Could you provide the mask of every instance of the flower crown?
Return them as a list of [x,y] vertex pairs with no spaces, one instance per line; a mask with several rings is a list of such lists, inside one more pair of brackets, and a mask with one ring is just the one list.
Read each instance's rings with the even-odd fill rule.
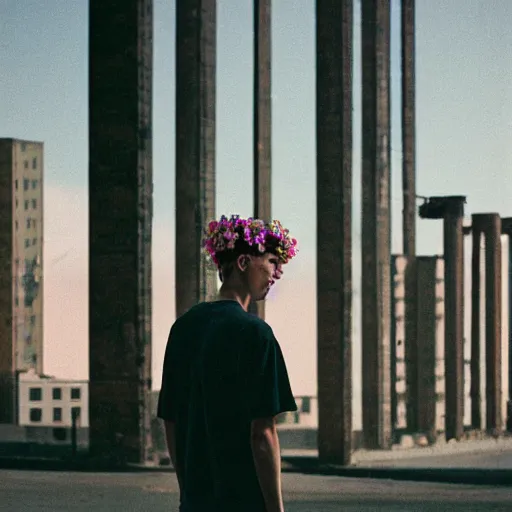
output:
[[242,240],[263,255],[270,246],[282,263],[286,263],[298,253],[297,240],[290,237],[288,229],[284,229],[279,221],[275,220],[269,223],[254,218],[243,219],[236,215],[232,215],[229,219],[223,215],[219,221],[211,221],[205,230],[203,242],[204,249],[214,263],[219,267],[218,254],[234,250],[237,240]]

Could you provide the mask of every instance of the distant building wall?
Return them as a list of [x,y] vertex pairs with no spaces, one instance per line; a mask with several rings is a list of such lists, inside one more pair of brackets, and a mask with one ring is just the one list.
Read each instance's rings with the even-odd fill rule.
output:
[[391,275],[392,279],[392,304],[391,341],[392,345],[391,349],[392,379],[392,408],[393,429],[403,429],[407,427],[407,421],[406,416],[407,410],[406,393],[405,334],[405,275],[407,264],[407,258],[401,255],[393,255]]
[[[437,432],[444,431],[444,392],[444,262],[441,256],[419,256],[416,260],[416,276],[418,289],[417,346],[418,355],[416,384],[418,388],[418,394],[422,403],[418,404],[417,417],[417,430],[434,437]],[[405,277],[407,266],[407,257],[395,254],[392,258],[392,370],[393,374],[392,383],[393,429],[398,430],[407,429],[407,375],[406,352],[407,347],[405,313]],[[425,405],[431,404],[430,408]]]
[[423,256],[417,258],[418,300],[418,327],[417,331],[419,362],[419,396],[426,401],[436,404],[431,408],[425,407],[420,409],[419,421],[420,430],[427,434],[435,435],[445,430],[445,394],[444,337],[444,262],[441,256]]
[[88,381],[72,381],[41,377],[30,371],[19,375],[19,425],[24,426],[43,427],[72,427],[72,412],[74,408],[79,413],[78,426],[86,429],[89,425],[89,406]]
[[17,423],[16,386],[16,372],[32,368],[41,373],[43,366],[43,175],[44,166],[43,143],[4,138],[0,142],[0,423]]

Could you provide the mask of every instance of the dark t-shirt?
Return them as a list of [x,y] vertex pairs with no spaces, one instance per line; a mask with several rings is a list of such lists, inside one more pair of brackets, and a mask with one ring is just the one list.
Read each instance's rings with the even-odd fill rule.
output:
[[199,304],[180,317],[171,329],[165,355],[161,390],[158,405],[158,417],[175,422],[177,459],[183,475],[182,509],[193,511],[264,511],[265,507],[253,460],[250,442],[251,421],[256,418],[270,417],[286,411],[296,411],[297,407],[291,390],[285,362],[279,345],[269,325],[260,319],[246,312],[237,301],[224,300],[216,302]]

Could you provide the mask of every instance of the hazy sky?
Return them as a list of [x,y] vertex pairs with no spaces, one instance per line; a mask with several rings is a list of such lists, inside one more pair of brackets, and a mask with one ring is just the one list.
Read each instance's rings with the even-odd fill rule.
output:
[[[87,55],[88,0],[3,0],[0,4],[0,136],[45,141],[45,372],[61,377],[86,378],[88,373],[87,248]],[[512,2],[508,0],[417,0],[417,194],[467,194],[467,213],[496,211],[512,217],[510,169],[512,165],[512,30]],[[273,0],[273,44],[273,216],[281,220],[299,239],[301,255],[288,266],[285,276],[268,302],[268,319],[283,347],[295,394],[316,394],[315,201],[315,91],[314,0]],[[252,181],[252,9],[250,0],[218,0],[217,167],[217,213],[252,214],[252,195],[247,193]],[[154,387],[160,386],[162,357],[169,328],[174,320],[174,115],[175,13],[174,0],[155,0],[154,117],[154,268],[153,351]],[[354,344],[355,408],[357,416],[360,388],[359,285],[361,100],[360,85],[360,2],[356,0],[354,46],[354,275],[355,289]],[[392,135],[393,251],[401,249],[401,177],[399,0],[392,0]],[[424,255],[442,252],[441,222],[418,221],[418,251]]]

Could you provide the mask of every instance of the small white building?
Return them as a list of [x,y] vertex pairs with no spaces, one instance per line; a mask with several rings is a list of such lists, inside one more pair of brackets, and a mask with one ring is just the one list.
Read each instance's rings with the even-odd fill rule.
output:
[[52,377],[40,376],[32,369],[19,374],[18,393],[18,422],[20,426],[63,427],[72,427],[72,414],[77,415],[77,426],[83,428],[89,426],[89,410],[88,381],[60,380]]

